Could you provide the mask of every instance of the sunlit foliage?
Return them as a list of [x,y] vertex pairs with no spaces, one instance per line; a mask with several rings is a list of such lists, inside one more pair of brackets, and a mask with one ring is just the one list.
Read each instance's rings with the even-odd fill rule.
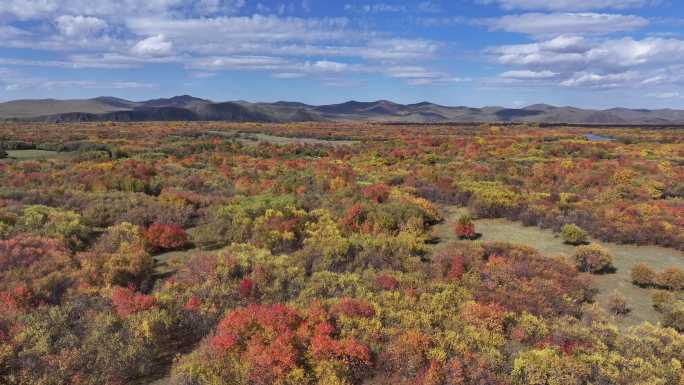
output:
[[[0,161],[0,383],[11,385],[48,384],[53,385],[149,384],[157,380],[177,385],[251,384],[400,385],[569,384],[664,385],[684,383],[684,300],[684,273],[675,267],[654,269],[641,263],[629,272],[637,290],[653,290],[653,307],[663,322],[618,328],[613,322],[630,312],[629,299],[609,292],[598,296],[592,273],[611,273],[611,256],[597,245],[582,245],[589,239],[684,248],[684,138],[679,130],[604,129],[616,141],[595,143],[584,139],[585,128],[563,127],[347,124],[240,124],[168,122],[162,123],[88,123],[73,125],[2,123],[0,139],[16,148],[41,148],[61,151],[56,158]],[[478,241],[474,219],[502,217],[553,230],[576,250],[572,259],[542,254],[527,246]],[[463,215],[449,233],[461,239],[448,244],[432,228],[443,219],[447,207]],[[215,134],[223,129],[274,135],[269,140],[253,141]],[[295,143],[301,137],[331,140],[330,144]],[[340,139],[357,141],[352,145],[337,145]],[[287,143],[277,141],[283,136],[296,139]]]

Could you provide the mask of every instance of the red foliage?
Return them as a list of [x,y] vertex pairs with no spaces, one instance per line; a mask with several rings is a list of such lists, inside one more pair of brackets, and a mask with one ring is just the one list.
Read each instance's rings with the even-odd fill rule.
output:
[[576,314],[582,302],[590,300],[593,294],[591,283],[586,280],[583,275],[579,275],[575,268],[565,261],[544,257],[534,253],[514,249],[510,250],[498,250],[505,255],[499,256],[490,256],[488,261],[480,272],[481,278],[480,288],[476,292],[477,302],[497,304],[510,311],[518,313],[527,311],[535,315],[542,315],[546,316],[562,314]]
[[375,310],[373,306],[369,303],[361,299],[343,298],[340,302],[332,307],[331,312],[333,314],[343,314],[349,317],[353,317],[372,318],[375,314]]
[[211,343],[219,351],[233,349],[239,342],[243,349],[247,341],[249,341],[253,334],[261,334],[278,335],[293,330],[295,326],[301,322],[301,318],[294,309],[281,305],[266,306],[258,305],[249,305],[248,307],[236,309],[222,319],[217,328],[217,332]]
[[451,281],[455,282],[460,280],[465,271],[465,264],[463,256],[459,255],[454,255],[456,256],[451,257],[450,268],[447,274],[446,278]]
[[341,221],[342,226],[347,229],[351,231],[358,231],[363,223],[364,221],[364,210],[363,206],[359,204],[355,204],[347,210],[343,217]]
[[286,376],[289,372],[297,367],[298,355],[295,344],[292,343],[292,337],[291,333],[277,335],[271,342],[266,342],[260,339],[256,338],[249,344],[246,351],[243,355],[243,359],[251,363],[250,374],[250,382],[254,384],[272,384]]
[[475,227],[474,223],[470,220],[459,220],[454,226],[454,231],[456,236],[461,239],[474,239],[476,236]]
[[66,254],[63,243],[49,238],[21,235],[8,240],[0,240],[0,271],[5,271],[16,268],[26,268],[44,259],[48,259],[60,254]]
[[113,291],[111,299],[117,313],[121,317],[126,317],[132,314],[152,308],[156,305],[156,298],[152,296],[135,293],[133,289],[129,288],[115,287]]
[[161,250],[172,250],[182,248],[188,242],[188,236],[181,226],[174,224],[166,224],[154,223],[145,231],[145,238],[150,248],[156,251]]
[[279,304],[270,306],[262,305],[252,305],[234,310],[220,321],[216,333],[209,341],[210,345],[215,352],[221,354],[236,354],[242,362],[248,363],[250,384],[271,384],[283,379],[291,371],[302,366],[307,357],[317,359],[332,359],[339,360],[351,367],[370,365],[370,353],[367,347],[350,338],[339,340],[335,338],[335,329],[326,310],[319,305],[313,305],[305,318],[294,309],[284,305]]
[[201,301],[198,297],[193,295],[194,296],[190,297],[186,303],[183,308],[188,311],[192,311],[194,312],[198,311],[201,305]]
[[357,364],[370,365],[370,353],[367,347],[350,338],[346,338],[341,340],[335,340],[329,334],[319,333],[312,338],[309,348],[309,350],[316,359],[320,360],[335,359],[340,360],[347,365],[355,365]]
[[452,282],[459,282],[466,270],[467,265],[466,261],[466,257],[461,254],[452,255],[447,253],[441,254],[436,255],[433,259],[432,265],[433,273],[436,277],[442,278]]
[[422,375],[418,382],[423,385],[439,385],[443,383],[442,379],[443,375],[443,368],[439,361],[432,359],[429,364],[429,365]]
[[294,232],[297,227],[300,223],[301,219],[296,217],[290,218],[282,217],[278,216],[274,216],[268,219],[268,228],[275,231],[280,232]]
[[390,190],[388,186],[384,184],[376,184],[365,187],[362,191],[364,197],[373,201],[377,203],[383,203],[388,199]]
[[461,385],[465,384],[465,378],[463,365],[460,359],[455,357],[449,360],[446,365],[445,372],[445,379],[447,383],[454,385]]
[[386,371],[400,374],[404,377],[416,377],[420,375],[419,372],[424,368],[427,363],[427,355],[431,345],[431,339],[428,335],[416,330],[407,330],[395,336],[383,352],[379,358],[379,362],[386,367]]
[[376,285],[380,287],[381,289],[386,290],[396,290],[399,285],[399,281],[395,278],[392,276],[388,274],[381,274],[383,275],[378,275],[375,280]]
[[9,314],[14,314],[29,309],[35,305],[35,297],[33,292],[29,288],[23,285],[14,288],[6,291],[0,291],[0,313]]
[[464,321],[492,331],[503,331],[503,323],[505,315],[505,310],[502,306],[495,304],[488,304],[472,303],[465,306],[462,312],[462,317]]
[[256,286],[255,282],[249,279],[245,278],[240,283],[238,288],[238,292],[241,298],[250,298],[255,296],[256,292]]

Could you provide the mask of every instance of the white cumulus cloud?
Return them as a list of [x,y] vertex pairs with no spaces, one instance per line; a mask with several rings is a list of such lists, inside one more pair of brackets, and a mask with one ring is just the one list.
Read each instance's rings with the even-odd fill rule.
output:
[[170,55],[173,51],[173,43],[166,40],[166,38],[162,33],[154,36],[149,37],[138,42],[130,49],[132,53],[139,56],[147,56],[158,57]]
[[94,35],[106,29],[108,25],[104,20],[94,17],[77,15],[79,16],[63,15],[56,18],[55,22],[60,33],[66,36],[89,36]]

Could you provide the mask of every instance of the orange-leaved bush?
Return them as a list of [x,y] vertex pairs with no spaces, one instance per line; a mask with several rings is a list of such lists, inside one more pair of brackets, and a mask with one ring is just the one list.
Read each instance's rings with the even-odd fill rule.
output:
[[370,185],[366,187],[361,191],[364,197],[373,201],[377,203],[382,203],[386,201],[389,196],[390,190],[388,186],[380,183],[381,184],[376,184]]
[[137,293],[132,288],[114,287],[111,298],[113,306],[120,317],[126,317],[132,314],[152,308],[156,305],[156,298],[153,296]]
[[187,234],[181,226],[174,224],[168,224],[154,223],[145,231],[145,238],[150,248],[155,251],[166,250],[173,250],[181,248],[185,246],[188,240]]
[[318,362],[329,360],[338,362],[350,370],[366,367],[370,364],[370,354],[369,349],[352,338],[339,338],[334,318],[328,310],[317,304],[312,305],[308,312],[302,313],[291,307],[282,304],[268,305],[253,304],[230,312],[220,321],[215,334],[208,342],[219,360],[228,355],[245,365],[248,383],[259,385],[279,383],[298,369],[314,366]]

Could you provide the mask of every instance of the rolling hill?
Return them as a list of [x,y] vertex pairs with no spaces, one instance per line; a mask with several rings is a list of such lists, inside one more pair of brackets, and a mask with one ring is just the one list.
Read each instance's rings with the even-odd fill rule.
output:
[[369,102],[349,101],[344,103],[315,106],[297,102],[253,103],[242,101],[215,102],[186,95],[137,102],[111,97],[77,100],[56,100],[52,99],[20,100],[0,103],[0,120],[48,122],[127,121],[169,121],[173,120],[196,121],[277,122],[328,121],[355,121],[401,123],[433,123],[524,122],[582,124],[604,124],[679,125],[684,124],[684,110],[663,109],[657,110],[615,108],[604,110],[595,110],[537,104],[518,109],[498,107],[473,108],[462,106],[449,107],[428,102],[409,104],[400,104],[385,100]]

